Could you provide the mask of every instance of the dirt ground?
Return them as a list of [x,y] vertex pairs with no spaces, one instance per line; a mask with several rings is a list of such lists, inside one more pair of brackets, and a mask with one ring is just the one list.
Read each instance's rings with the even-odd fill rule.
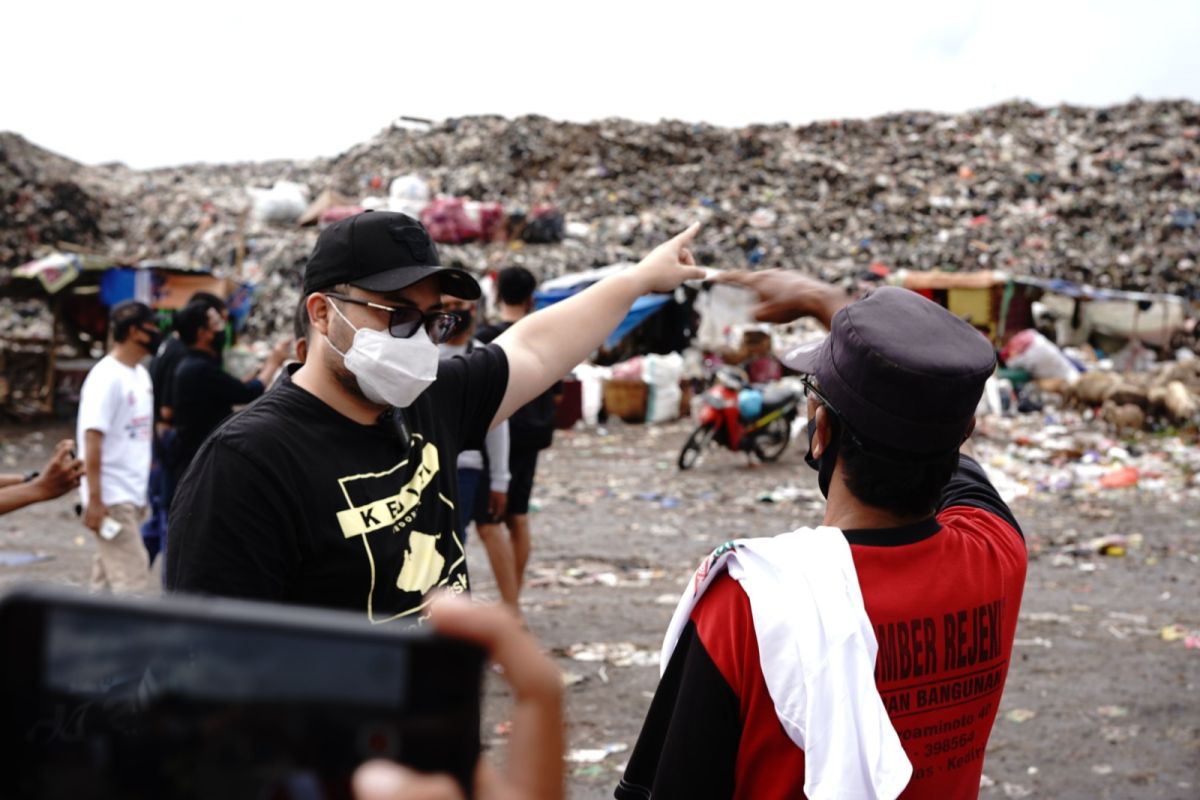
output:
[[[982,798],[1200,798],[1200,651],[1173,633],[1200,629],[1200,504],[1193,491],[1173,498],[1137,487],[1087,496],[1042,494],[1013,504],[1027,535],[1031,558],[1014,657],[998,720],[987,747]],[[562,433],[540,462],[533,519],[534,553],[523,603],[529,623],[566,675],[571,797],[610,798],[657,681],[657,650],[681,589],[702,556],[730,537],[774,534],[819,520],[821,504],[814,477],[794,444],[777,464],[748,468],[744,456],[714,451],[695,470],[680,474],[674,460],[689,430],[685,422],[652,427],[615,424],[606,430]],[[0,585],[23,580],[83,584],[90,568],[91,544],[72,512],[74,499],[65,498],[0,518],[0,552],[31,552],[48,557],[35,563],[0,566]],[[48,428],[0,428],[0,472],[39,467],[55,439],[70,432],[62,425]],[[505,748],[506,692],[492,674],[483,740],[500,756]],[[1103,534],[1143,535],[1123,556],[1106,556],[1072,545]],[[495,597],[483,548],[472,538],[468,555],[477,596]],[[1001,443],[977,442],[982,458]]]

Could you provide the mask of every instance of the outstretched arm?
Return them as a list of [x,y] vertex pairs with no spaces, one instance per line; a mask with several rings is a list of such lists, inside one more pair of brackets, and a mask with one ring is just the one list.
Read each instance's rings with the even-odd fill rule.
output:
[[813,316],[828,330],[835,313],[850,302],[850,298],[838,288],[794,272],[775,269],[756,272],[737,271],[720,273],[713,281],[741,286],[754,292],[758,297],[759,303],[753,310],[755,319],[765,322],[782,323],[790,322],[805,316]]
[[29,481],[19,478],[18,482],[9,484],[0,489],[0,515],[30,504],[56,498],[77,487],[84,470],[83,462],[77,458],[74,451],[75,443],[71,440],[63,440],[58,443],[52,456],[37,477]]
[[687,247],[700,228],[698,223],[656,248],[634,267],[603,280],[576,295],[526,317],[504,332],[496,341],[506,354],[509,366],[509,379],[505,394],[492,424],[502,420],[543,392],[589,355],[619,323],[637,298],[646,293],[672,291],[685,280],[704,278],[704,270],[697,267]]

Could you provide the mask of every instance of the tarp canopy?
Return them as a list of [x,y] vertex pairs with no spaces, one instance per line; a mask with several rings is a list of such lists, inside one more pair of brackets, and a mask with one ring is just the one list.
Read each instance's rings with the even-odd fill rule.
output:
[[[133,265],[122,263],[110,257],[86,253],[56,252],[13,268],[10,274],[13,279],[36,280],[47,294],[57,294],[73,284],[85,274],[89,274],[88,285],[100,285],[102,294],[106,285],[114,287],[113,281],[134,281],[136,273],[146,276],[137,280],[148,281],[146,292],[153,285],[156,294],[162,291],[161,287],[167,283],[182,285],[190,280],[196,283],[196,289],[216,290],[210,288],[215,280],[207,267],[183,266],[163,261],[146,260]],[[113,271],[128,273],[126,278],[112,278],[107,275]],[[144,292],[137,292],[134,296],[143,296]],[[174,307],[167,302],[163,307]]]
[[[566,275],[544,282],[534,296],[536,309],[540,309],[558,302],[579,292],[603,278],[632,267],[633,263],[620,263],[606,267]],[[671,295],[642,295],[636,300],[627,314],[604,342],[605,348],[613,348],[627,335],[671,300]]]
[[115,266],[117,262],[107,257],[85,254],[57,252],[26,263],[13,269],[11,274],[13,278],[37,279],[48,294],[55,294],[74,282],[83,271],[102,271]]

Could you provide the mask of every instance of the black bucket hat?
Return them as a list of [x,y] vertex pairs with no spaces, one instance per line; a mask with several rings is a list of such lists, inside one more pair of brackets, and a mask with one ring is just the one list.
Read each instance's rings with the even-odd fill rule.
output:
[[869,450],[872,444],[919,457],[955,452],[967,432],[987,379],[995,368],[995,352],[990,342],[976,329],[941,306],[909,290],[896,287],[881,287],[835,313],[828,336],[823,340],[794,348],[780,358],[788,368],[816,377],[821,395]]
[[477,300],[481,295],[479,284],[466,270],[441,266],[435,244],[422,224],[404,213],[368,211],[340,220],[322,231],[305,268],[304,294],[322,290],[337,284],[346,283],[369,291],[390,292],[405,288],[431,276],[438,276],[443,293],[467,300]]

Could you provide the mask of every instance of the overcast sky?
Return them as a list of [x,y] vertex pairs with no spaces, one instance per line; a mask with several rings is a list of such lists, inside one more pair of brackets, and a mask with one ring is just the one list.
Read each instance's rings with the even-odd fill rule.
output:
[[1021,97],[1042,104],[1108,105],[1140,97],[1200,99],[1200,3],[1195,0],[958,0],[809,3],[796,0],[719,2],[476,2],[437,0],[286,2],[213,0],[205,3],[15,0],[2,12],[0,127],[83,162],[122,161],[135,167],[334,155],[375,134],[399,114],[433,118],[488,113],[514,116],[530,112],[578,122],[616,115],[646,121],[674,118],[726,125],[866,116],[912,108],[956,112]]

